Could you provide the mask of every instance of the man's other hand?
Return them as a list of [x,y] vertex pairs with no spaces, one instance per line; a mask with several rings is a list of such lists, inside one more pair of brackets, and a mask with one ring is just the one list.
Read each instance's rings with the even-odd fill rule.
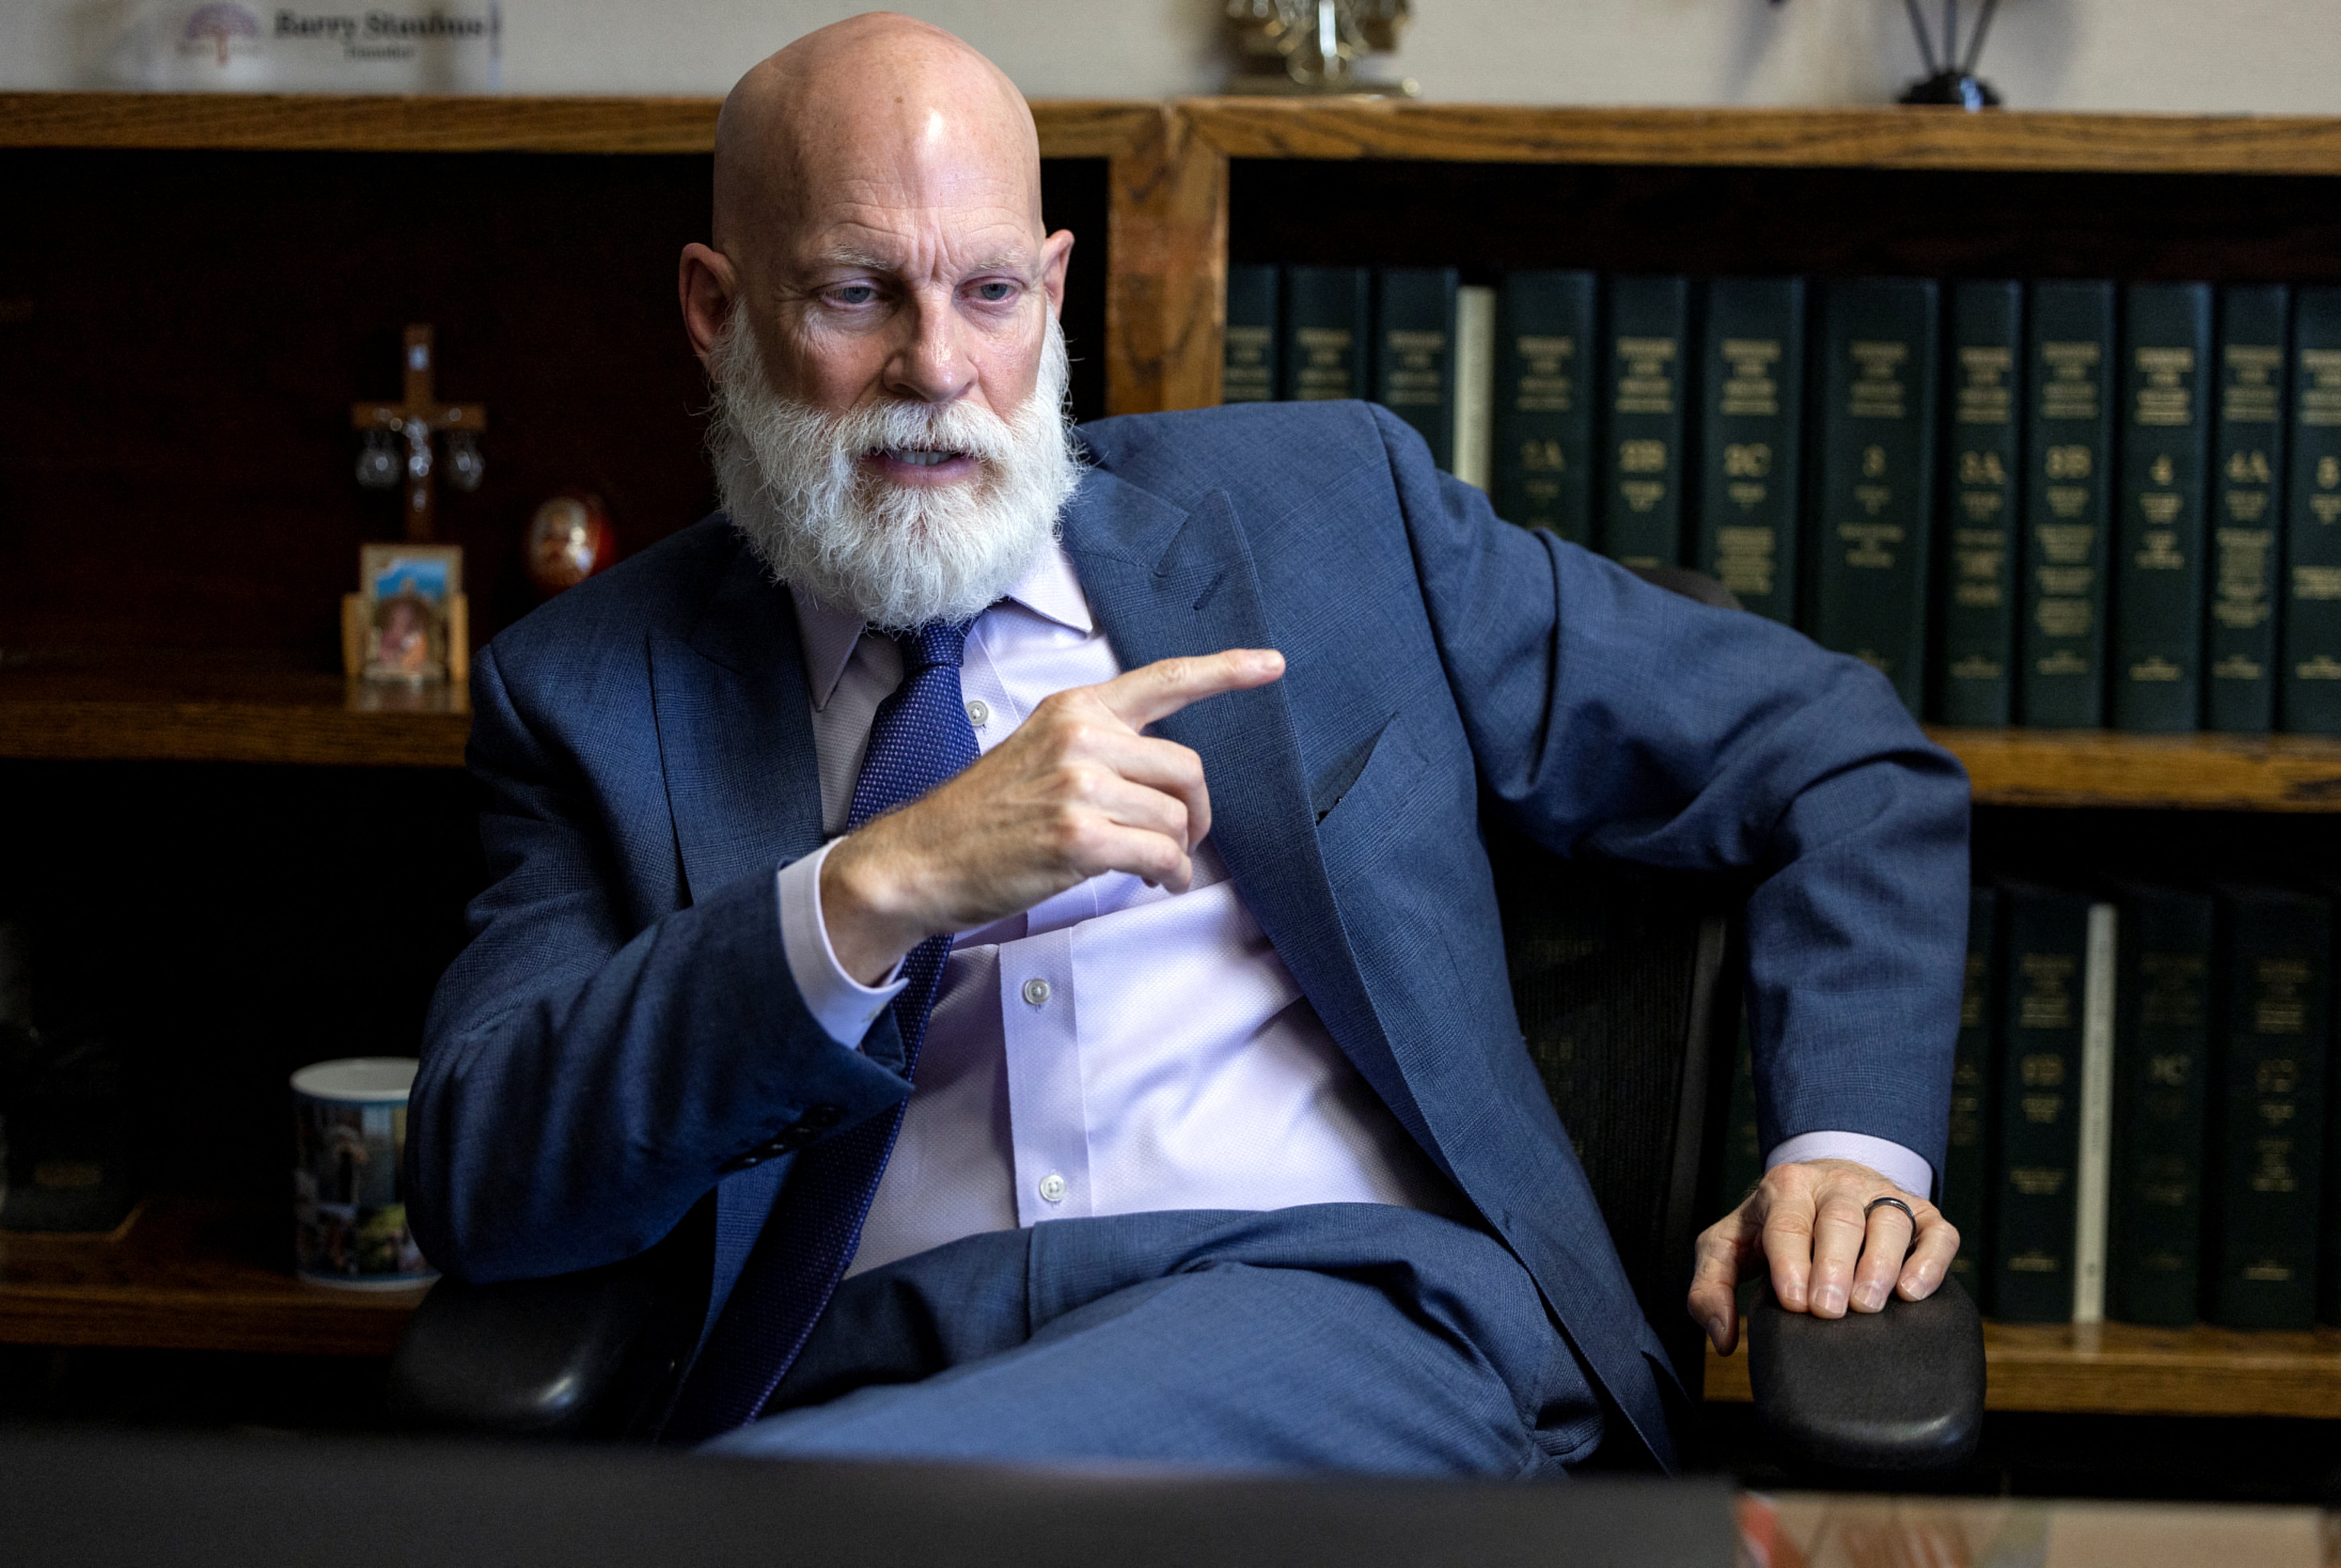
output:
[[1283,674],[1284,658],[1273,650],[1237,650],[1155,662],[1098,685],[1064,690],[1045,699],[1009,738],[921,800],[876,818],[834,845],[822,867],[820,893],[824,921],[840,964],[863,984],[877,984],[910,949],[933,934],[971,929],[1027,909],[1095,875],[1119,871],[1182,893],[1192,879],[1191,853],[1210,831],[1210,807],[1200,759],[1189,748],[1142,734],[1146,726],[1208,696],[1269,684]]
[[[1774,1293],[1786,1309],[1827,1318],[1882,1310],[1890,1290],[1911,1301],[1926,1299],[1939,1286],[1958,1248],[1958,1233],[1932,1203],[1901,1189],[1878,1172],[1852,1161],[1827,1159],[1776,1165],[1738,1207],[1700,1234],[1688,1308],[1721,1354],[1729,1354],[1737,1344],[1738,1327],[1735,1286],[1762,1261],[1768,1264]],[[1916,1226],[1900,1210],[1885,1203],[1863,1213],[1873,1199],[1890,1196],[1907,1203],[1917,1217]]]

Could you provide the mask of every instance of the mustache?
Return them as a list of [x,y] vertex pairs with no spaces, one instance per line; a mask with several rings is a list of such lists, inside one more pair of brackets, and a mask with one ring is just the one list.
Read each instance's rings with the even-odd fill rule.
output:
[[1011,454],[1015,437],[1009,424],[989,410],[963,403],[937,405],[907,401],[890,401],[833,415],[813,414],[834,422],[821,436],[831,450],[862,458],[886,453],[933,453],[943,455],[962,455],[988,464],[1001,464]]

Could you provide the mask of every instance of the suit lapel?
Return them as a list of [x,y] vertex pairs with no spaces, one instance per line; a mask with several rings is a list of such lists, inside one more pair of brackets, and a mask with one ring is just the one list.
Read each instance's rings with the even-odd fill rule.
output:
[[[1341,922],[1319,853],[1310,800],[1284,684],[1220,695],[1190,706],[1151,726],[1154,733],[1193,749],[1204,760],[1213,814],[1211,840],[1253,915],[1337,1042],[1418,1141],[1430,1148],[1429,1134],[1376,1015]],[[1230,502],[1217,491],[1189,514],[1106,473],[1091,473],[1065,514],[1063,534],[1091,608],[1125,670],[1165,657],[1273,645],[1248,543]]]
[[722,574],[701,618],[686,637],[654,632],[651,638],[652,698],[669,808],[685,882],[682,903],[692,903],[754,870],[798,859],[822,844],[820,790],[807,691],[792,602],[786,590],[772,584],[751,551],[742,545]]
[[[666,794],[683,882],[679,902],[687,905],[748,874],[802,857],[822,843],[819,778],[793,602],[786,590],[772,584],[752,553],[742,544],[718,581],[699,620],[686,636],[654,631],[650,639],[652,702]],[[710,1302],[701,1335],[715,1323],[794,1160],[792,1156],[732,1174],[719,1182]]]

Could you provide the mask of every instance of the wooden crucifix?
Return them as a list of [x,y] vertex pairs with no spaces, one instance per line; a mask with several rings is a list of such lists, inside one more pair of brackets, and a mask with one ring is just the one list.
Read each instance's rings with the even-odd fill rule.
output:
[[435,399],[434,328],[428,325],[409,325],[403,331],[403,397],[397,403],[355,402],[352,407],[353,428],[361,431],[387,430],[403,438],[405,445],[404,537],[409,543],[425,543],[434,539],[435,509],[433,436],[441,431],[477,434],[487,426],[483,405],[469,404],[442,404]]

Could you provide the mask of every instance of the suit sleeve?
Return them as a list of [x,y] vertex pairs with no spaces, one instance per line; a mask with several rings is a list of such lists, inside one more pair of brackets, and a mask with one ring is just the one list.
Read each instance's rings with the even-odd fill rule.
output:
[[1714,609],[1652,586],[1586,550],[1497,520],[1481,493],[1435,470],[1419,437],[1393,416],[1376,411],[1435,634],[1486,790],[1526,834],[1558,853],[1746,878],[1749,1015],[1763,1145],[1814,1131],[1854,1132],[1903,1144],[1941,1172],[1964,959],[1968,794],[1961,764],[1927,739],[1878,672],[1753,614]]
[[491,648],[475,664],[470,767],[485,790],[480,826],[490,884],[469,909],[472,939],[435,994],[410,1106],[406,1172],[411,1225],[427,1257],[443,1272],[478,1281],[540,1276],[613,1263],[654,1244],[726,1174],[770,1159],[866,1118],[905,1096],[908,1084],[884,1064],[893,1026],[885,1021],[859,1052],[832,1039],[802,1004],[783,953],[774,867],[765,867],[644,924],[623,908],[611,843],[575,767],[522,719]]

